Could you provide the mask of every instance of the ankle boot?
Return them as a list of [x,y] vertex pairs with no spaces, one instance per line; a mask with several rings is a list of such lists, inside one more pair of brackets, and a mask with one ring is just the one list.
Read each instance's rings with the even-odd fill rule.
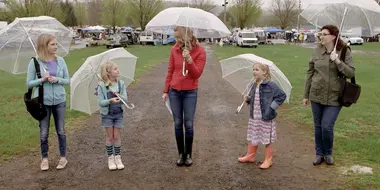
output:
[[185,139],[185,148],[186,148],[185,152],[186,156],[185,165],[187,166],[191,166],[192,164],[192,149],[193,141],[193,137],[186,136]]
[[184,146],[184,136],[176,136],[176,140],[177,146],[179,157],[177,161],[176,160],[176,165],[179,166],[180,166],[184,165],[185,161]]
[[260,165],[260,169],[267,169],[271,167],[272,165],[272,157],[273,149],[270,147],[266,147],[265,150],[265,158],[264,162]]
[[238,160],[239,162],[244,163],[251,162],[255,162],[256,160],[255,161],[255,156],[258,146],[254,146],[249,142],[248,144],[247,151],[246,155],[242,157],[239,157]]

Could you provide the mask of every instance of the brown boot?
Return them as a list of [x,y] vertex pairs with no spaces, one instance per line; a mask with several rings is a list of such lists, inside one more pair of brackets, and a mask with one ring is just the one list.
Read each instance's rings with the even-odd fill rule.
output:
[[253,162],[257,161],[255,159],[255,156],[258,146],[254,146],[250,143],[248,143],[247,154],[245,156],[241,157],[238,158],[239,162],[244,163]]
[[268,145],[265,149],[265,158],[264,162],[260,165],[260,169],[267,169],[271,167],[272,165],[272,157],[273,149],[269,146]]

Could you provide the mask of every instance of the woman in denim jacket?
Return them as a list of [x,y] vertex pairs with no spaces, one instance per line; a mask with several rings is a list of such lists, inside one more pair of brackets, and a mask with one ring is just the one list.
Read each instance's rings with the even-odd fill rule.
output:
[[[68,85],[70,82],[67,66],[63,58],[56,55],[57,51],[57,42],[55,37],[49,34],[41,34],[37,41],[37,52],[38,56],[36,58],[39,63],[42,78],[40,79],[36,76],[36,72],[33,58],[28,65],[27,78],[27,85],[29,89],[43,84],[44,91],[43,98],[43,103],[47,111],[47,115],[39,122],[40,132],[40,142],[42,157],[42,161],[40,166],[42,171],[49,170],[48,157],[48,139],[50,119],[51,115],[53,114],[55,126],[58,138],[60,155],[60,159],[58,164],[57,169],[64,169],[67,163],[66,156],[66,137],[64,127],[65,123],[64,120],[64,116],[66,109],[66,93],[63,85]],[[38,88],[35,88],[34,93],[34,97],[38,97]]]
[[270,145],[277,140],[276,133],[276,124],[274,120],[277,115],[276,111],[286,98],[286,94],[274,82],[270,81],[270,71],[268,66],[260,63],[256,63],[253,68],[253,75],[256,82],[251,86],[249,95],[244,97],[246,101],[250,106],[250,116],[248,125],[247,140],[249,141],[246,155],[238,158],[239,162],[245,163],[250,162],[255,162],[255,154],[259,144],[265,144],[265,160],[260,166],[261,169],[266,169],[272,166],[272,153],[273,151]]

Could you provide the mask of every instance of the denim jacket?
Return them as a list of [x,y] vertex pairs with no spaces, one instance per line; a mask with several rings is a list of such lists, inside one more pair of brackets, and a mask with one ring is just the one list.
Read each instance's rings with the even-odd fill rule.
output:
[[[286,99],[286,95],[283,91],[283,90],[278,87],[277,84],[272,81],[264,80],[261,84],[259,89],[260,97],[260,101],[262,116],[262,120],[263,120],[267,121],[272,120],[277,116],[277,112],[276,111],[279,107],[285,100]],[[250,87],[249,98],[249,102],[247,102],[250,106],[250,118],[253,118],[254,101],[255,97],[256,87],[256,83]]]

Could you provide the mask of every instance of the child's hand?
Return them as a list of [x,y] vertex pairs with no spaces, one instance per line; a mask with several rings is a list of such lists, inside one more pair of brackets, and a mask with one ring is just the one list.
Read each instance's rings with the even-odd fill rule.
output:
[[243,101],[245,101],[248,105],[250,101],[250,97],[245,95],[244,97],[243,95]]
[[108,100],[112,103],[116,103],[120,102],[120,99],[117,97],[115,97]]

